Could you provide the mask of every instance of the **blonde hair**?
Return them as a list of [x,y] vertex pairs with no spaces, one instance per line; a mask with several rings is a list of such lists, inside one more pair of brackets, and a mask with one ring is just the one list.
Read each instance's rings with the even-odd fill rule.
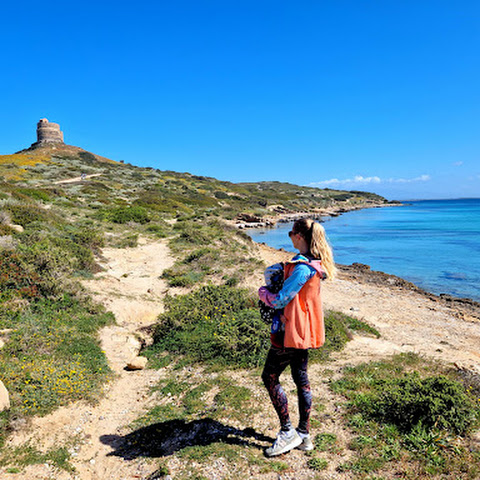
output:
[[327,275],[327,278],[331,280],[335,278],[337,271],[334,260],[332,250],[327,238],[325,230],[321,224],[310,219],[303,219],[295,220],[292,231],[301,235],[307,243],[309,247],[309,252],[313,257],[322,261],[322,265]]

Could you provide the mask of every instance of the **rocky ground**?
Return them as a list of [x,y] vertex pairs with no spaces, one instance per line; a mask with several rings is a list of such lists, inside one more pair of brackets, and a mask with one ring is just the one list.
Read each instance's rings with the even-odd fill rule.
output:
[[[0,468],[0,478],[31,480],[52,479],[67,480],[147,479],[156,468],[156,458],[138,455],[118,455],[120,441],[128,435],[130,424],[150,407],[155,399],[149,392],[149,388],[161,379],[170,376],[194,375],[202,372],[172,372],[168,367],[158,370],[147,369],[132,371],[125,370],[125,366],[137,353],[142,343],[148,340],[145,327],[153,323],[161,309],[166,287],[159,275],[174,262],[164,241],[149,243],[144,241],[136,248],[103,250],[104,272],[85,284],[95,298],[115,314],[118,325],[106,327],[101,334],[102,344],[116,377],[107,387],[103,400],[97,405],[76,404],[60,409],[48,416],[34,419],[27,427],[21,428],[10,438],[9,446],[20,445],[30,442],[42,450],[60,445],[69,445],[76,472],[56,471],[47,464],[28,467],[19,474],[8,474]],[[305,454],[297,450],[281,458],[290,467],[280,474],[272,471],[263,473],[254,465],[245,468],[233,478],[230,464],[215,459],[203,475],[210,479],[237,478],[286,479],[304,479],[323,478],[350,479],[352,474],[336,472],[335,467],[352,455],[348,448],[349,432],[343,427],[338,399],[328,390],[327,379],[339,376],[343,367],[401,352],[413,351],[480,374],[480,306],[473,302],[455,301],[426,294],[411,284],[395,277],[370,272],[365,266],[342,268],[338,279],[323,285],[323,297],[326,308],[340,311],[364,320],[381,331],[381,339],[358,335],[327,365],[313,365],[310,373],[317,409],[313,413],[320,422],[322,431],[335,433],[343,447],[342,453],[330,460],[328,468],[320,477],[306,466]],[[260,383],[257,372],[237,372],[230,374],[239,384],[249,387],[255,394],[255,411],[245,423],[233,419],[229,425],[210,425],[220,436],[222,428],[243,437],[250,431],[251,446],[259,455],[275,436],[277,428],[274,412]],[[288,259],[292,254],[261,245],[258,254],[268,264]],[[165,457],[173,479],[182,468],[181,459],[173,455]],[[262,284],[262,273],[258,272],[251,279],[250,286],[255,289]],[[288,393],[294,390],[293,384],[286,374],[284,383]],[[194,424],[190,428],[204,428],[205,424]],[[182,430],[178,436],[189,434]]]

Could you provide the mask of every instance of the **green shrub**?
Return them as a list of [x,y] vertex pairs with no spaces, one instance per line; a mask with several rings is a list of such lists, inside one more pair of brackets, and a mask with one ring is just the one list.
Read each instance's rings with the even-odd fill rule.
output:
[[207,246],[224,237],[224,231],[218,222],[211,221],[207,224],[202,224],[190,221],[178,222],[174,225],[174,230],[180,231],[179,235],[174,241],[176,249],[195,246]]
[[216,191],[215,190],[214,195],[217,199],[226,200],[224,199],[229,199],[229,195],[226,193],[222,191]]
[[356,450],[358,457],[340,466],[339,471],[372,472],[384,466],[386,462],[400,461],[409,463],[419,478],[431,478],[430,474],[443,474],[442,478],[478,478],[480,459],[471,449],[471,441],[467,434],[477,426],[480,416],[479,395],[473,386],[466,389],[459,380],[464,380],[458,372],[448,371],[437,363],[428,362],[417,355],[409,353],[394,356],[388,360],[367,363],[345,368],[343,378],[330,384],[333,390],[346,396],[348,400],[345,412],[349,425],[358,436],[351,442],[351,448]]
[[158,323],[154,333],[154,350],[182,353],[193,361],[203,361],[235,366],[256,366],[263,362],[269,345],[267,330],[256,308],[256,301],[247,290],[222,286],[206,286],[190,294],[165,298],[165,312],[159,316]]
[[85,226],[83,227],[71,227],[66,230],[73,242],[79,245],[83,246],[92,250],[96,252],[105,245],[104,234],[99,230],[90,226]]
[[48,191],[38,189],[30,188],[19,188],[15,190],[22,195],[38,200],[46,202],[50,201],[50,195],[46,192]]
[[182,196],[172,195],[171,193],[165,194],[165,192],[160,191],[150,190],[139,194],[138,198],[134,201],[134,205],[151,210],[169,215],[176,215],[180,212],[185,213],[193,213],[193,209],[187,206]]
[[184,273],[174,268],[163,270],[161,277],[167,281],[169,286],[176,287],[189,287],[200,284],[203,280],[205,276],[203,272],[188,271]]
[[60,219],[55,214],[36,205],[32,204],[5,204],[5,209],[11,214],[12,222],[24,226],[24,227],[35,222],[46,223],[57,223]]
[[150,215],[147,209],[141,206],[128,206],[126,207],[118,207],[106,210],[99,212],[100,218],[107,220],[113,223],[121,224],[125,224],[129,222],[135,222],[141,224],[145,224],[151,221]]
[[50,285],[49,290],[53,292],[61,288],[68,276],[76,272],[85,272],[94,273],[98,271],[98,267],[95,261],[94,255],[104,244],[104,238],[101,232],[89,226],[76,226],[67,224],[55,227],[44,226],[43,230],[31,230],[20,236],[21,244],[17,247],[24,261],[41,276],[45,285]]
[[5,301],[12,298],[21,298],[30,299],[39,298],[46,293],[44,287],[44,283],[41,278],[33,269],[29,268],[21,256],[17,253],[9,251],[0,251],[0,301]]
[[164,238],[170,235],[171,233],[172,228],[168,223],[160,221],[158,221],[153,224],[151,224],[146,228],[147,232],[153,233],[156,237],[163,238]]
[[371,396],[362,396],[357,399],[356,404],[359,409],[375,419],[396,425],[401,431],[408,432],[420,425],[427,430],[437,429],[446,430],[458,434],[464,434],[476,423],[475,404],[465,392],[465,388],[461,384],[442,375],[434,376],[423,379],[415,372],[402,377],[385,381],[382,389]]

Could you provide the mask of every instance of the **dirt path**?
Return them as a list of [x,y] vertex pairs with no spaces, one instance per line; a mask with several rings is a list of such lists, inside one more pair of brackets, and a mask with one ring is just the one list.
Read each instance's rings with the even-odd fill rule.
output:
[[99,173],[95,174],[91,174],[82,176],[74,177],[67,179],[54,182],[55,185],[73,183],[81,181],[95,177],[103,175],[102,173]]
[[55,471],[48,465],[38,465],[30,467],[18,475],[8,474],[9,479],[35,480],[50,479],[62,480],[67,479],[96,480],[141,478],[152,469],[145,460],[126,462],[122,458],[107,455],[113,450],[109,439],[114,438],[124,426],[140,416],[149,406],[148,389],[164,375],[164,371],[151,370],[127,371],[123,367],[140,349],[139,328],[152,324],[162,309],[162,300],[167,285],[159,278],[163,270],[172,265],[173,261],[164,242],[146,244],[142,239],[138,247],[125,249],[104,249],[103,254],[105,271],[92,280],[85,282],[85,286],[92,292],[94,298],[115,314],[117,325],[106,327],[101,332],[101,343],[116,377],[107,388],[107,394],[98,405],[94,406],[78,403],[60,409],[45,417],[34,419],[28,430],[19,432],[10,439],[9,445],[14,446],[30,442],[44,450],[63,445],[71,445],[72,462],[78,472],[74,474]]

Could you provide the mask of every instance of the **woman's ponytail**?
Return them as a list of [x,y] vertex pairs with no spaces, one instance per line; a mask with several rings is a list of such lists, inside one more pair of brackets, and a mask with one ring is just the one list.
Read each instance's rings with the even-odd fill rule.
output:
[[321,224],[310,219],[299,219],[294,224],[293,231],[302,235],[309,246],[310,253],[313,257],[322,260],[322,265],[327,275],[327,278],[331,280],[335,278],[337,271],[335,264],[331,247],[328,242],[324,228]]
[[327,275],[327,278],[332,280],[335,278],[337,271],[335,264],[331,247],[328,242],[324,228],[317,222],[312,222],[312,234],[310,244],[310,253],[316,258],[320,258],[322,262],[322,265]]

